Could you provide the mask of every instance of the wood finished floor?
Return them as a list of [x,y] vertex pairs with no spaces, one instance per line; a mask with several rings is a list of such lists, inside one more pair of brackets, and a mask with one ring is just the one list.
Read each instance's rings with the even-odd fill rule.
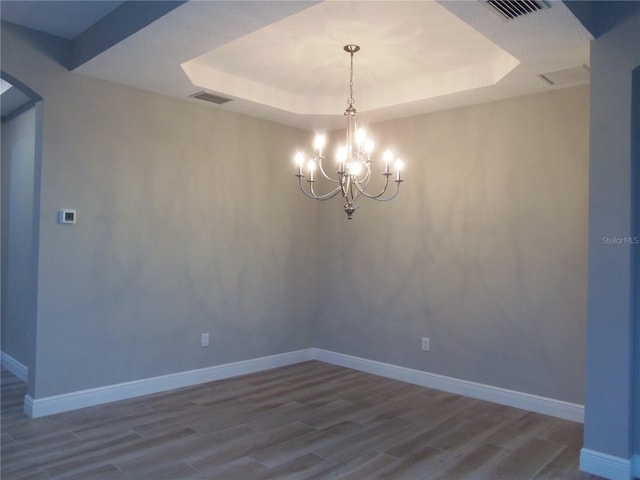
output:
[[1,474],[2,480],[79,479],[222,479],[227,480],[310,479],[441,479],[538,479],[586,480],[598,478],[578,471],[578,459],[583,429],[581,424],[433,390],[315,361],[311,361],[282,368],[32,420],[21,413],[25,385],[2,369]]

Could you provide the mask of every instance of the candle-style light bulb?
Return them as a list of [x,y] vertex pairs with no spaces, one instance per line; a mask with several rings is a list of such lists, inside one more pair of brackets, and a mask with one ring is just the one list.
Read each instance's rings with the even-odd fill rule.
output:
[[367,139],[364,146],[365,152],[366,152],[370,155],[371,154],[373,150],[375,145],[373,141],[371,139]]
[[373,151],[374,147],[374,143],[371,139],[367,138],[365,141],[364,146],[364,150],[366,154],[368,163],[369,162],[371,162],[371,155]]
[[318,156],[321,157],[322,155],[322,149],[324,148],[326,141],[325,135],[323,134],[317,134],[314,139],[314,144],[313,142],[314,149],[318,152]]
[[316,168],[316,164],[313,160],[309,160],[307,166],[309,173],[310,180],[313,181],[314,179],[314,172]]
[[341,168],[344,164],[347,158],[347,147],[343,145],[342,145],[337,148],[336,153],[336,161],[340,164]]
[[398,159],[397,161],[396,159],[395,165],[394,165],[397,172],[396,182],[401,180],[401,171],[404,167],[404,163],[402,160]]
[[365,142],[366,138],[366,131],[363,129],[358,129],[356,133],[356,142],[359,147]]
[[354,177],[356,177],[361,173],[362,169],[362,163],[359,161],[353,161],[355,162],[350,162],[348,169],[350,175]]
[[302,175],[302,170],[304,162],[304,155],[302,152],[298,151],[295,156],[294,159],[298,169],[298,175]]
[[390,165],[393,159],[393,154],[390,150],[386,150],[383,155],[383,160],[385,163],[385,173],[390,173]]

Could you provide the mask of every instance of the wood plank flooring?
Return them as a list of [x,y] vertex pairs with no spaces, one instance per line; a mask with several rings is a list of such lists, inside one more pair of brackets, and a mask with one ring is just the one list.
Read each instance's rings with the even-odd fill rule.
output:
[[32,420],[21,413],[24,385],[3,369],[2,376],[1,473],[2,480],[79,479],[187,479],[262,480],[379,479],[498,480],[533,479],[592,480],[598,478],[578,471],[578,458],[582,440],[583,425],[533,413],[429,389],[315,361],[311,361],[254,374]]

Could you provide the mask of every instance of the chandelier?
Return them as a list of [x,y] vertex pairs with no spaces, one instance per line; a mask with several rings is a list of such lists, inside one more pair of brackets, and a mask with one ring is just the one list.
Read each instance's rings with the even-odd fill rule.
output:
[[[374,194],[367,191],[372,174],[374,142],[367,137],[365,130],[357,128],[356,123],[357,112],[354,106],[353,91],[353,55],[360,50],[359,45],[344,45],[344,50],[350,54],[350,76],[348,105],[344,113],[347,123],[345,144],[338,146],[335,156],[337,167],[336,177],[328,175],[323,164],[326,139],[325,134],[316,134],[313,144],[314,153],[311,158],[307,158],[303,152],[297,152],[295,158],[300,189],[305,196],[322,201],[330,199],[340,193],[345,200],[344,209],[349,220],[358,207],[355,202],[361,196],[379,201],[389,201],[397,196],[402,181],[401,176],[403,161],[395,158],[391,150],[386,150],[382,157],[384,169],[381,174],[384,178],[383,183]],[[336,185],[328,192],[321,194],[316,192],[314,185],[316,181],[316,168],[324,179]],[[395,192],[385,197],[391,178],[395,173]],[[303,172],[308,174],[306,189],[302,180],[307,176]]]

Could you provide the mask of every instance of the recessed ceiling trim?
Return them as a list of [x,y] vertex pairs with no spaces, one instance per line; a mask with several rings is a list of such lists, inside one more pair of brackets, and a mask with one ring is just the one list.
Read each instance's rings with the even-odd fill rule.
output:
[[[504,52],[491,62],[481,65],[473,65],[433,75],[418,76],[399,80],[393,84],[369,86],[358,90],[357,96],[361,105],[360,112],[380,109],[399,104],[404,104],[494,85],[520,64],[519,60]],[[346,100],[344,96],[328,96],[299,94],[283,90],[209,67],[196,59],[181,65],[184,71],[194,86],[211,91],[223,92],[228,95],[278,109],[289,113],[305,115],[335,115],[336,110],[344,108]]]
[[[368,122],[376,122],[544,91],[550,89],[537,75],[587,63],[591,35],[564,3],[558,0],[544,1],[550,8],[511,22],[480,0],[455,2],[441,1],[406,2],[402,1],[365,2],[359,1],[293,1],[286,2],[187,2],[79,67],[77,73],[195,102],[189,95],[203,90],[234,99],[216,108],[258,117],[301,128],[330,130],[343,127],[343,117],[335,113],[344,109],[349,84],[344,77],[345,61],[338,47],[349,43],[362,45],[356,73],[354,95]],[[442,8],[520,62],[494,85],[477,88],[478,83],[452,76],[448,78],[457,88],[443,89],[428,82],[428,74],[446,76],[445,72],[492,61],[478,50],[481,44],[473,33],[453,31],[455,20],[444,15]],[[209,65],[215,83],[204,84],[191,80],[180,66],[210,52],[214,57]],[[285,36],[283,43],[276,44],[260,34],[266,30],[271,34],[274,28]],[[453,39],[440,42],[434,37],[442,31],[452,33]],[[313,104],[304,104],[308,97],[291,97],[290,94],[313,95]],[[484,72],[483,77],[500,78],[494,73]],[[347,29],[339,22],[350,18]],[[376,8],[370,16],[366,9],[371,6]],[[281,108],[283,96],[289,109]],[[403,88],[417,87],[415,93]],[[466,71],[469,77],[478,72]],[[68,2],[48,2],[55,5]]]
[[[193,85],[199,89],[266,106],[298,115],[334,115],[344,109],[349,85],[343,74],[348,63],[339,52],[342,45],[357,42],[362,48],[358,55],[358,67],[354,79],[357,84],[354,96],[362,112],[444,96],[494,85],[520,64],[519,60],[436,2],[339,2],[323,2],[182,62],[181,67]],[[368,25],[386,25],[379,29],[371,29]]]

